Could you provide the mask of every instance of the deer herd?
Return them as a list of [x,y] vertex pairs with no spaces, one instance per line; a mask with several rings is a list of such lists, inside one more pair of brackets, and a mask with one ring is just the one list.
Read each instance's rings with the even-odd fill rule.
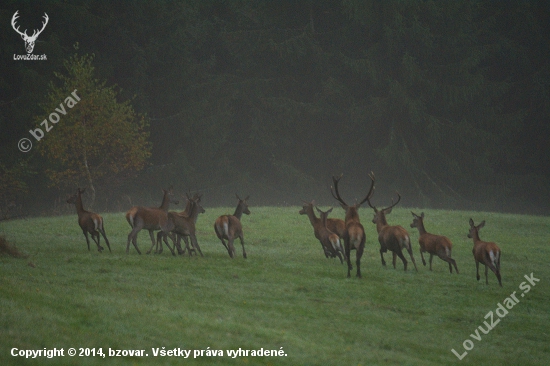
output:
[[[375,188],[375,178],[372,172],[369,176],[371,182],[369,191],[363,200],[352,205],[347,204],[339,194],[338,184],[342,176],[332,178],[331,194],[338,201],[345,212],[345,220],[327,218],[334,208],[322,212],[316,205],[315,201],[308,202],[304,201],[299,215],[307,215],[314,230],[314,235],[320,242],[326,258],[339,258],[342,264],[346,261],[348,269],[347,274],[350,278],[352,269],[351,251],[355,250],[356,277],[361,277],[361,260],[364,250],[366,237],[364,228],[360,221],[358,210],[365,201],[375,213],[371,223],[376,224],[381,262],[385,267],[384,253],[392,252],[394,270],[397,256],[401,260],[406,272],[408,263],[403,253],[405,249],[418,272],[414,257],[409,233],[401,226],[388,224],[386,217],[401,200],[401,196],[397,192],[397,201],[385,208],[378,208],[371,203]],[[142,254],[137,244],[137,234],[143,229],[148,230],[152,244],[147,253],[163,253],[163,242],[174,256],[176,248],[178,254],[203,255],[197,240],[195,225],[200,214],[206,212],[200,204],[202,194],[186,195],[186,208],[180,212],[168,211],[170,203],[179,204],[173,197],[172,187],[163,191],[163,198],[160,207],[148,207],[134,206],[126,212],[126,219],[131,228],[126,245],[126,254],[130,252],[130,242],[139,254]],[[413,218],[410,228],[418,228],[420,251],[423,265],[426,266],[424,252],[429,254],[430,271],[432,271],[432,260],[435,255],[448,263],[449,271],[459,273],[456,262],[451,256],[453,243],[445,236],[428,233],[424,226],[424,212],[419,215],[411,211]],[[249,215],[248,198],[242,199],[237,195],[238,204],[233,215],[222,215],[215,220],[214,231],[231,258],[235,257],[234,241],[238,238],[241,244],[244,258],[247,258],[241,221],[242,214]],[[479,264],[484,264],[486,284],[488,284],[488,269],[495,273],[500,286],[502,286],[500,271],[500,248],[493,242],[482,241],[479,237],[479,231],[485,224],[485,220],[476,226],[471,218],[469,222],[470,228],[467,237],[472,239],[474,244],[472,251],[476,265],[476,275],[479,282]],[[102,217],[96,213],[84,210],[81,195],[86,191],[78,188],[76,193],[66,201],[76,206],[78,221],[90,251],[89,233],[101,253],[104,249],[100,244],[100,233],[111,252],[110,244],[105,233]],[[316,216],[314,208],[320,213],[320,219]],[[181,245],[182,237],[185,243],[185,250]],[[172,247],[168,241],[168,237],[173,242]]]

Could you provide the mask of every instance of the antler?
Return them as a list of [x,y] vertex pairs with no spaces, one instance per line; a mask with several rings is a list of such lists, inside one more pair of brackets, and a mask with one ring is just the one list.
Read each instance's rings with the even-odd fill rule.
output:
[[376,211],[377,211],[376,207],[371,204],[370,199],[374,192],[374,188],[375,178],[374,174],[371,170],[371,172],[369,175],[370,178],[372,183],[371,184],[371,190],[369,191],[369,195],[367,196],[366,201],[367,201],[369,206]]
[[[374,191],[374,181],[375,183],[374,174],[371,170],[369,176],[371,179],[371,186],[366,196],[359,204],[359,206],[365,202],[366,201],[370,199]],[[370,201],[369,201],[369,205],[370,205]]]
[[348,206],[343,200],[340,196],[339,192],[338,191],[338,184],[343,175],[343,173],[338,177],[333,176],[332,178],[333,182],[333,186],[331,186],[331,193],[334,198],[338,201],[344,205]]
[[12,28],[19,34],[22,36],[24,36],[28,37],[25,29],[25,32],[23,32],[19,31],[19,27],[18,25],[16,29],[16,20],[19,16],[18,13],[18,9],[14,14],[11,21]]
[[398,194],[398,198],[397,202],[393,203],[393,197],[392,200],[392,205],[386,208],[382,209],[383,211],[388,210],[392,208],[397,205],[400,201],[401,200],[401,196],[400,196],[399,192],[396,191],[397,196]]

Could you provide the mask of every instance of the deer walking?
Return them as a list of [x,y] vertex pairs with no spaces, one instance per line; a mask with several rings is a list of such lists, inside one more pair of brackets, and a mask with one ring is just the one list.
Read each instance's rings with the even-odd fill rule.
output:
[[[249,216],[250,212],[247,203],[249,196],[242,200],[236,193],[236,198],[238,199],[238,203],[233,215],[223,215],[217,218],[215,222],[214,227],[217,236],[227,250],[231,258],[234,258],[235,253],[234,242],[235,238],[239,238],[243,249],[243,257],[247,259],[247,256],[244,245],[244,239],[242,227],[240,220],[243,213]],[[227,245],[225,242],[227,239]]]
[[343,240],[345,232],[345,224],[343,220],[331,218],[327,218],[326,224],[323,224],[321,219],[317,218],[313,209],[316,201],[307,202],[303,200],[303,208],[299,212],[300,215],[307,215],[314,230],[314,235],[321,243],[326,258],[330,257],[333,258],[338,256],[343,264],[342,254],[345,259],[345,252],[341,251],[342,255],[331,246],[326,246],[322,239],[320,232],[326,227],[331,232],[336,234],[339,238]]
[[502,287],[500,268],[500,263],[501,251],[495,242],[489,242],[481,241],[479,237],[479,230],[486,225],[484,220],[479,225],[475,226],[474,221],[470,218],[469,222],[470,226],[468,237],[473,239],[474,245],[472,252],[473,252],[474,258],[476,265],[476,272],[477,280],[480,281],[479,268],[479,263],[482,263],[485,267],[486,284],[488,284],[488,269],[494,272],[498,280],[500,286]]
[[366,237],[365,236],[364,228],[360,222],[358,211],[359,207],[365,202],[372,193],[374,185],[374,181],[372,184],[366,197],[361,202],[351,206],[345,203],[341,197],[338,190],[338,184],[343,175],[339,177],[332,177],[333,182],[333,186],[331,186],[331,194],[336,200],[340,202],[341,206],[345,211],[345,231],[344,236],[345,252],[345,256],[347,260],[348,268],[347,277],[350,277],[350,273],[352,269],[351,260],[350,258],[351,250],[356,250],[356,265],[357,269],[356,276],[361,278],[360,261],[363,254]]
[[[137,234],[143,229],[148,229],[153,246],[155,245],[155,239],[153,233],[156,230],[161,230],[166,233],[170,232],[171,229],[167,214],[170,203],[178,204],[179,202],[172,199],[172,186],[168,190],[162,189],[163,193],[163,198],[161,206],[157,208],[153,207],[146,207],[136,206],[127,211],[126,218],[132,229],[128,236],[126,251],[127,255],[129,253],[130,241],[140,255],[141,253],[137,245]],[[174,251],[168,246],[174,256],[175,255]]]
[[[200,205],[201,195],[196,195],[191,198],[188,194],[187,199],[187,204],[185,210],[181,212],[168,212],[168,218],[171,223],[171,233],[177,234],[176,235],[177,240],[172,239],[177,247],[180,255],[185,253],[180,244],[183,237],[188,255],[191,256],[192,252],[198,250],[199,254],[203,257],[203,254],[198,243],[196,236],[196,222],[198,218],[198,215],[205,212],[204,208]],[[165,244],[169,247],[166,237],[170,235],[160,230],[157,235],[157,246],[162,246],[161,239],[164,240]],[[190,238],[191,245],[190,247],[188,237]]]
[[417,228],[419,232],[419,236],[420,252],[423,264],[426,267],[426,263],[423,255],[424,251],[430,254],[429,262],[430,264],[430,271],[432,271],[432,260],[434,255],[436,255],[440,258],[448,263],[450,273],[452,273],[452,267],[453,265],[458,275],[459,272],[455,260],[451,258],[452,248],[452,242],[446,236],[436,235],[427,232],[423,222],[424,216],[423,211],[420,216],[411,211],[413,217],[413,221],[410,225],[411,228]]
[[99,233],[101,233],[111,253],[110,245],[105,233],[103,222],[103,218],[98,214],[84,210],[81,195],[86,191],[83,189],[77,188],[77,192],[66,201],[70,204],[75,204],[78,217],[78,222],[86,239],[89,252],[90,250],[90,244],[88,236],[88,233],[90,233],[93,241],[96,243],[98,250],[101,254],[104,248],[100,244],[100,238]]
[[[396,268],[396,257],[399,257],[403,262],[405,272],[407,269],[407,261],[402,252],[403,248],[407,250],[417,272],[418,271],[413,254],[408,232],[401,226],[389,226],[386,219],[386,215],[391,213],[393,207],[394,207],[399,203],[401,196],[397,192],[398,198],[397,202],[394,203],[392,198],[392,205],[386,208],[378,210],[370,201],[370,197],[367,198],[368,204],[374,211],[374,217],[372,221],[376,225],[377,231],[379,235],[378,238],[380,245],[380,253],[382,265],[386,265],[383,254],[389,250],[393,253],[393,267]],[[370,177],[372,181],[373,185],[375,181],[374,174],[371,173]]]

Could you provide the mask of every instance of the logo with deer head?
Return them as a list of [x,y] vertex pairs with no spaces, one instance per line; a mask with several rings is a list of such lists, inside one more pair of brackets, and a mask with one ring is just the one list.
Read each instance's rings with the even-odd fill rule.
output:
[[42,25],[42,29],[39,30],[35,29],[30,37],[27,33],[27,29],[23,32],[19,31],[19,26],[16,27],[16,20],[19,16],[17,10],[12,17],[11,24],[14,30],[19,34],[20,34],[25,43],[25,49],[28,54],[32,53],[35,45],[36,40],[45,28],[47,24],[49,19],[48,14],[44,13]]

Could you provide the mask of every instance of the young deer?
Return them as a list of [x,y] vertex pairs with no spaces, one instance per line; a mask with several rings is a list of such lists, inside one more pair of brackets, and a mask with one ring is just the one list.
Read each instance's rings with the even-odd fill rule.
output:
[[358,209],[368,198],[372,194],[374,183],[372,184],[366,197],[361,202],[351,206],[345,203],[338,192],[338,184],[342,176],[341,174],[339,178],[333,176],[333,186],[331,186],[331,194],[336,200],[340,202],[341,206],[345,211],[345,224],[346,230],[344,234],[345,254],[348,266],[348,272],[347,277],[350,277],[350,273],[352,269],[350,255],[351,250],[356,250],[356,261],[357,271],[356,276],[361,278],[360,261],[363,254],[365,242],[365,233],[358,214]]
[[89,232],[97,246],[99,252],[102,252],[104,248],[100,244],[100,238],[99,233],[101,233],[111,253],[110,245],[105,233],[103,222],[103,218],[98,214],[84,210],[81,196],[86,190],[78,188],[76,193],[67,200],[67,203],[71,204],[75,204],[77,212],[79,225],[81,228],[86,239],[89,251],[90,249],[90,245],[88,235]]
[[[177,242],[172,238],[178,249],[178,254],[184,254],[185,252],[180,246],[182,236],[190,257],[193,251],[198,251],[202,257],[203,255],[196,237],[196,229],[195,227],[198,215],[205,212],[204,208],[200,204],[201,195],[190,197],[188,194],[186,209],[182,212],[168,212],[168,218],[171,223],[171,232],[177,235]],[[159,244],[162,248],[161,238],[163,240],[169,248],[166,238],[169,235],[161,231],[157,235],[157,247]],[[188,237],[190,238],[192,247],[189,244]]]
[[[321,221],[321,219],[317,218],[313,209],[316,201],[307,202],[303,200],[303,208],[299,212],[300,215],[307,215],[314,230],[314,234],[316,238],[320,241],[325,254],[326,258],[330,257],[333,258],[337,256],[339,257],[342,263],[343,263],[341,255],[333,250],[332,247],[326,247],[321,240],[320,231],[323,230],[324,226]],[[343,220],[331,218],[328,218],[326,222],[326,228],[330,231],[336,234],[343,240],[345,232],[345,224]],[[345,258],[345,254],[343,251],[342,253]]]
[[[391,226],[387,224],[386,215],[391,213],[393,207],[394,207],[399,203],[401,196],[397,192],[398,198],[397,202],[394,203],[392,198],[392,205],[386,208],[379,210],[370,203],[370,196],[367,200],[369,205],[374,211],[374,217],[372,221],[376,225],[377,231],[379,235],[378,239],[380,244],[380,253],[382,265],[387,265],[382,254],[390,250],[393,255],[393,267],[396,268],[396,257],[398,256],[403,262],[405,272],[407,269],[407,262],[401,250],[405,249],[408,251],[415,268],[418,272],[411,246],[409,234],[407,232],[402,226]],[[371,173],[371,179],[374,185],[375,178],[373,174]]]
[[475,259],[477,280],[480,281],[479,268],[479,263],[482,263],[485,267],[486,284],[488,284],[488,269],[491,269],[495,274],[501,287],[502,287],[500,268],[500,263],[501,251],[495,242],[489,242],[481,241],[479,237],[479,230],[485,225],[485,221],[483,221],[476,227],[471,217],[469,221],[470,227],[468,238],[473,238],[474,246],[472,251]]
[[[155,245],[155,239],[153,233],[156,230],[161,230],[167,233],[171,230],[167,214],[168,208],[170,203],[178,204],[180,202],[172,200],[172,186],[167,190],[163,190],[163,200],[161,206],[157,208],[151,207],[142,207],[136,206],[131,208],[126,214],[126,218],[132,229],[128,236],[126,252],[128,254],[131,241],[132,243],[139,254],[142,254],[137,245],[137,235],[141,229],[145,229],[149,231],[150,237],[153,245]],[[173,255],[175,255],[174,251],[169,247]]]
[[[249,196],[242,200],[237,194],[238,203],[233,215],[223,215],[217,218],[215,222],[214,227],[217,236],[228,251],[231,258],[234,258],[235,250],[233,242],[238,237],[240,240],[243,250],[243,257],[247,259],[247,256],[244,245],[244,239],[242,227],[240,220],[243,213],[249,216],[250,212],[247,203]],[[227,240],[227,245],[225,242]]]
[[318,238],[324,248],[326,254],[327,251],[333,256],[337,255],[340,259],[343,264],[343,260],[341,254],[345,257],[343,259],[347,261],[345,253],[341,245],[340,238],[337,234],[331,231],[328,227],[328,214],[334,209],[332,208],[325,212],[316,207],[317,210],[320,214],[320,224],[318,228]]
[[427,265],[423,256],[423,252],[426,252],[430,254],[429,262],[430,264],[430,271],[432,271],[432,260],[434,255],[436,255],[446,262],[448,262],[450,273],[452,273],[452,266],[454,265],[457,275],[459,272],[455,260],[451,258],[452,247],[452,243],[446,236],[436,235],[426,232],[423,221],[424,217],[423,211],[420,216],[410,211],[413,216],[413,221],[410,225],[411,228],[417,228],[419,232],[420,236],[419,235],[420,253],[424,267]]

